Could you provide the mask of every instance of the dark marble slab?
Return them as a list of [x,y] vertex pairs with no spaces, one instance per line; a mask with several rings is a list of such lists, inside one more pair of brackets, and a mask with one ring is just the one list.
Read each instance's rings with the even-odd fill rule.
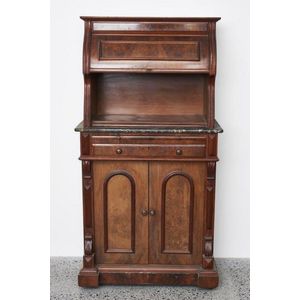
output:
[[119,127],[99,126],[83,128],[83,122],[80,123],[75,129],[76,132],[99,133],[103,133],[122,134],[130,133],[153,134],[192,134],[211,133],[215,134],[224,132],[223,130],[216,120],[214,128],[198,127],[154,127],[148,126],[150,127]]

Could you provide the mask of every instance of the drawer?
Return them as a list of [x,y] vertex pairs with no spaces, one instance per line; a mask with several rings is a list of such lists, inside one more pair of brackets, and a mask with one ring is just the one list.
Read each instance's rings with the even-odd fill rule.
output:
[[129,71],[143,71],[147,72],[156,71],[176,71],[180,70],[201,71],[208,71],[209,67],[209,44],[207,35],[191,36],[179,36],[173,35],[163,36],[129,35],[111,35],[93,34],[92,37],[90,66],[92,72],[103,71],[124,70]]
[[104,144],[91,144],[92,148],[91,151],[93,155],[104,157],[117,158],[156,158],[174,158],[178,159],[183,158],[205,158],[206,154],[206,147],[204,144],[200,145],[159,145],[125,144],[112,145]]

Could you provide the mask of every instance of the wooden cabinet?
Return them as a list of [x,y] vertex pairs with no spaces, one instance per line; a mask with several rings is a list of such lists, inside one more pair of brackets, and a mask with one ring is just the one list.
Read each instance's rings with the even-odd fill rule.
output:
[[215,177],[218,135],[222,130],[214,118],[214,86],[216,71],[216,48],[215,31],[217,18],[122,18],[82,17],[85,22],[85,31],[83,55],[84,89],[84,121],[75,129],[80,132],[83,188],[84,242],[83,267],[78,276],[79,285],[85,287],[96,287],[103,284],[159,284],[192,285],[209,288],[218,286],[218,275],[213,257]]
[[183,162],[134,162],[121,161],[115,162],[108,161],[104,162],[95,162],[93,167],[94,193],[95,245],[98,250],[95,255],[96,263],[119,263],[160,264],[201,264],[202,256],[202,246],[199,238],[202,234],[202,226],[204,201],[204,185],[198,184],[205,175],[206,167],[204,163]]

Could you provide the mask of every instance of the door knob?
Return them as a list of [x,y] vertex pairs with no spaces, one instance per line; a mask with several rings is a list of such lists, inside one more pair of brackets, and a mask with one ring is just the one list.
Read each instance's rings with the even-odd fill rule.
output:
[[176,155],[182,155],[182,150],[181,149],[177,149],[176,151]]
[[141,212],[143,216],[147,216],[148,214],[148,210],[146,209],[142,209]]
[[119,154],[123,153],[122,152],[122,150],[123,149],[120,148],[116,149],[116,153]]
[[152,216],[154,216],[156,212],[154,211],[156,210],[150,209],[149,211],[149,215]]

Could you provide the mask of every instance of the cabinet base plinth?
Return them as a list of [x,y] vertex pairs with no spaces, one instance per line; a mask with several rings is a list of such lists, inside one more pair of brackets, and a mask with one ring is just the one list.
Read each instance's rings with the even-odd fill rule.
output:
[[210,289],[218,286],[219,279],[217,270],[215,264],[212,269],[204,269],[200,266],[184,265],[129,265],[105,264],[96,266],[98,271],[99,272],[95,273],[81,271],[78,277],[79,285],[83,287],[96,287],[100,285],[188,285],[197,286],[202,288],[206,288]]
[[92,269],[82,268],[78,276],[78,285],[82,287],[93,287],[95,288],[99,286],[99,273],[98,269]]

